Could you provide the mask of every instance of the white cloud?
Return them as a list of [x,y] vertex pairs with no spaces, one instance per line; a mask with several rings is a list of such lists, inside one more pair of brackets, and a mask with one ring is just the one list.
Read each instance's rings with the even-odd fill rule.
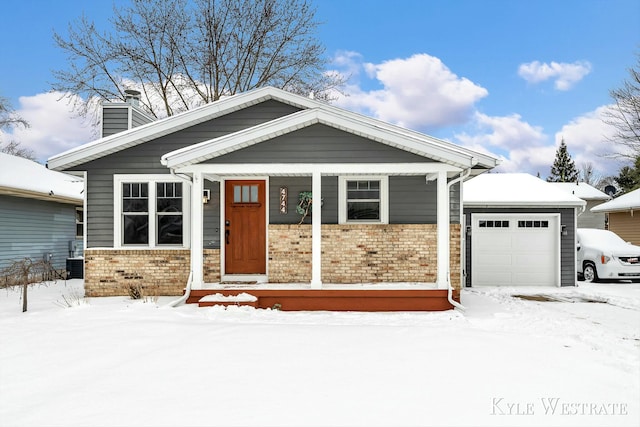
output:
[[487,90],[465,78],[461,78],[449,70],[438,58],[425,54],[417,54],[405,59],[393,59],[380,64],[362,63],[359,55],[349,51],[348,55],[340,54],[337,59],[336,65],[346,66],[348,73],[342,72],[343,75],[355,75],[362,79],[361,70],[382,89],[364,90],[359,80],[349,82],[344,91],[347,96],[339,96],[335,104],[341,107],[371,115],[385,121],[412,128],[434,128],[463,123],[469,119],[473,112],[474,104],[488,94]]
[[[50,92],[19,98],[19,106],[15,112],[29,123],[30,127],[25,129],[19,128],[13,129],[12,133],[3,135],[3,141],[14,140],[20,143],[23,147],[32,149],[39,161],[43,163],[51,156],[75,147],[95,139],[95,134],[92,127],[74,113],[73,106],[68,99],[62,99],[62,93]],[[72,101],[83,102],[80,98],[72,98]]]
[[540,171],[541,177],[545,175],[554,157],[555,147],[545,145],[548,139],[541,128],[523,121],[520,115],[516,114],[492,117],[481,113],[476,113],[472,125],[472,134],[465,132],[455,134],[456,141],[473,150],[484,152],[492,152],[502,158],[502,163],[496,170],[502,172],[527,172],[535,175]]
[[476,112],[470,131],[455,134],[455,142],[477,151],[492,153],[501,157],[503,162],[495,171],[500,172],[525,172],[535,175],[539,173],[545,179],[548,175],[560,142],[564,138],[570,155],[579,171],[585,163],[592,163],[595,173],[603,177],[617,174],[623,162],[609,157],[616,149],[607,139],[607,135],[612,135],[613,129],[602,121],[603,113],[609,106],[602,106],[593,111],[575,118],[555,133],[552,142],[544,133],[542,128],[530,125],[517,114],[501,117],[492,117]]
[[551,62],[550,64],[534,61],[529,63],[521,64],[518,70],[518,74],[529,83],[536,84],[551,79],[555,80],[555,89],[564,91],[569,90],[574,84],[578,82],[591,71],[591,63],[584,61],[577,61],[573,63],[565,63]]

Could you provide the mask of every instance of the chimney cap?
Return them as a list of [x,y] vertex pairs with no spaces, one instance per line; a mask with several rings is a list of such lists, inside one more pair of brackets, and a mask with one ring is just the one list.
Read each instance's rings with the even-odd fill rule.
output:
[[124,92],[127,98],[128,97],[139,97],[141,94],[141,92],[137,90],[133,89],[126,89]]

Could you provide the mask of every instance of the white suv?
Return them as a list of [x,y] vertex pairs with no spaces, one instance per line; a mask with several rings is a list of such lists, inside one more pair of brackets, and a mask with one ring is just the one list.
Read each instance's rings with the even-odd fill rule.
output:
[[600,280],[625,280],[640,281],[640,246],[636,246],[626,242],[613,232],[599,229],[577,229],[577,267],[578,275],[584,277],[585,282],[596,282]]

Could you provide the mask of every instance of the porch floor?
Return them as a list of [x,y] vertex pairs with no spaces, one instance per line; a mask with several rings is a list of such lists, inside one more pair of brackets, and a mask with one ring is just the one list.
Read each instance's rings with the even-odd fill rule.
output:
[[[201,307],[217,305],[245,305],[257,308],[269,308],[287,311],[313,310],[334,311],[442,311],[454,308],[448,301],[446,289],[436,289],[435,284],[323,284],[322,289],[312,289],[309,284],[238,283],[223,283],[221,284],[206,284],[205,289],[192,290],[186,303],[196,303]],[[254,296],[256,301],[247,301],[252,298],[233,297],[243,294]],[[459,291],[454,290],[453,294],[454,300],[459,301]],[[205,297],[218,294],[218,298]]]

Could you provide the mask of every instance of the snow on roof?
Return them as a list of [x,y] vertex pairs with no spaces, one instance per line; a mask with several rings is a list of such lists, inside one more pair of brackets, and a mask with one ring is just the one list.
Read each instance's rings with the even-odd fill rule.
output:
[[587,183],[583,182],[576,183],[572,182],[553,182],[549,183],[556,187],[576,196],[584,200],[609,200],[612,198],[610,196]]
[[592,208],[591,209],[592,212],[612,212],[616,211],[639,210],[640,208],[640,189],[637,189],[604,203],[599,205]]
[[81,178],[67,174],[50,170],[44,166],[33,161],[4,153],[0,153],[0,194],[9,194],[24,197],[65,202],[82,202],[84,185]]
[[525,173],[486,173],[473,178],[463,184],[463,202],[465,206],[583,206],[587,203],[576,196],[562,190],[541,179]]

